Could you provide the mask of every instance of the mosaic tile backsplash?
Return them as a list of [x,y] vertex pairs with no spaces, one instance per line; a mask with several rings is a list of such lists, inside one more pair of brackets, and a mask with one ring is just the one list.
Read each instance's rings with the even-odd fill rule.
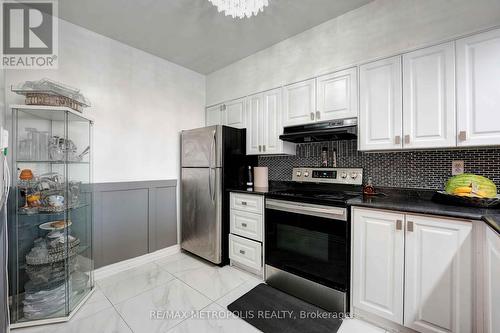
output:
[[463,160],[465,164],[465,172],[486,176],[492,180],[500,189],[500,148],[486,148],[439,150],[389,152],[357,152],[357,140],[297,144],[297,156],[259,156],[259,166],[267,166],[269,170],[269,179],[273,181],[286,181],[291,180],[293,167],[301,167],[310,166],[317,167],[321,165],[321,152],[323,147],[327,147],[331,157],[331,152],[335,149],[337,153],[337,167],[359,167],[364,169],[364,182],[371,178],[375,186],[388,187],[397,187],[427,189],[443,189],[445,181],[451,176],[451,165],[453,160]]

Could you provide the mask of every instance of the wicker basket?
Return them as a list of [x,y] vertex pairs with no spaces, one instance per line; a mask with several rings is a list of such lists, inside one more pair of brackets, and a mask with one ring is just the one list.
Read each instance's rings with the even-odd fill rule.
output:
[[75,110],[79,112],[83,112],[84,105],[70,98],[64,96],[56,95],[45,93],[26,93],[26,97],[25,102],[28,105],[34,105],[55,106],[68,107]]

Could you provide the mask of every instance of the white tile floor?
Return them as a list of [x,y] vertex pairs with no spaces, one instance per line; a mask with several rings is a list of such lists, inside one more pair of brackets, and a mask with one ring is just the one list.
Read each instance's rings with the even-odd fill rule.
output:
[[[228,266],[222,268],[210,265],[187,254],[179,253],[98,281],[96,291],[70,322],[66,323],[14,330],[13,333],[39,333],[43,332],[66,333],[120,333],[207,332],[234,332],[243,333],[260,331],[228,312],[225,307],[263,281],[250,275]],[[359,320],[344,320],[338,333],[376,333],[385,331]],[[173,318],[163,319],[151,319],[151,311],[179,311]],[[190,315],[194,311],[203,310],[204,318],[196,318]],[[212,312],[218,314],[209,316]]]

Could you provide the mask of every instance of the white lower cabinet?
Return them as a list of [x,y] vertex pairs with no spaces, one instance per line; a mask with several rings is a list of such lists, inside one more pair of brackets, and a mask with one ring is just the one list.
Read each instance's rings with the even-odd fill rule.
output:
[[472,257],[473,253],[472,222],[438,217],[433,217],[362,208],[353,208],[352,228],[353,238],[353,250],[352,287],[353,307],[393,322],[420,332],[449,332],[464,333],[473,331],[472,319],[473,305],[472,287],[473,281]]
[[358,308],[378,315],[399,324],[403,324],[403,285],[404,231],[400,229],[404,220],[404,214],[383,212],[369,210],[355,209],[353,215],[353,248],[353,305]]
[[405,277],[404,325],[420,332],[458,332],[463,333],[472,332],[472,264],[471,260],[472,250],[472,223],[424,216],[406,215]]
[[229,248],[229,256],[231,264],[254,274],[262,276],[263,272],[263,257],[264,239],[263,235],[264,223],[264,196],[257,194],[253,194],[230,192],[230,225]]
[[484,260],[483,258],[484,266],[484,303],[484,333],[494,333],[500,331],[500,285],[499,281],[500,275],[500,235],[495,231],[486,226],[485,231]]

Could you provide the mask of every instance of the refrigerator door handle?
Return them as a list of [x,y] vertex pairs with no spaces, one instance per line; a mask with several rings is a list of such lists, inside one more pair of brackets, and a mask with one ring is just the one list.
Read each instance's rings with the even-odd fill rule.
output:
[[213,158],[213,154],[215,150],[216,144],[216,130],[214,130],[213,133],[213,138],[210,150],[209,159],[209,195],[212,202],[216,201],[215,200],[215,184],[212,185],[212,171],[216,169],[212,167]]

